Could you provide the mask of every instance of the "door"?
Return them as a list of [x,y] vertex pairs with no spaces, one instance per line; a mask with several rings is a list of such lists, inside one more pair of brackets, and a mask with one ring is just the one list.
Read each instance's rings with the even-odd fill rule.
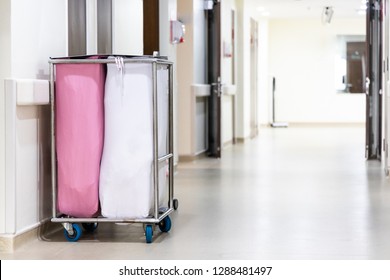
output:
[[207,11],[207,83],[211,85],[211,91],[208,104],[209,104],[209,131],[208,140],[209,144],[208,155],[211,157],[221,158],[221,152],[222,141],[221,132],[221,96],[222,94],[221,77],[221,2],[214,1],[213,9]]
[[159,51],[159,0],[143,0],[143,24],[144,28],[143,37],[143,42],[144,48],[143,55],[152,55],[154,51]]
[[364,92],[363,73],[363,67],[366,55],[366,42],[347,42],[347,73],[346,82],[347,92],[352,93],[360,93]]
[[367,54],[368,52],[366,87],[366,159],[381,159],[382,133],[382,101],[381,97],[382,77],[382,60],[381,55],[382,41],[382,28],[381,23],[382,19],[381,12],[381,0],[368,0],[367,17],[367,31],[366,35],[367,39]]

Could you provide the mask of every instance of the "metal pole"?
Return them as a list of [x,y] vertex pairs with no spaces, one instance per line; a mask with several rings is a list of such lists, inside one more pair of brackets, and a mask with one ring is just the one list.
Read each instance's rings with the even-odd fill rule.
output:
[[152,72],[153,94],[152,102],[153,106],[153,154],[154,152],[153,159],[153,167],[154,187],[154,218],[158,218],[159,210],[159,184],[158,153],[158,110],[157,87],[157,63],[153,61],[152,66]]
[[272,123],[275,123],[275,98],[276,82],[275,77],[273,77],[272,80]]
[[53,218],[57,216],[56,206],[57,202],[57,185],[56,170],[55,137],[55,95],[54,90],[55,92],[54,79],[54,64],[50,62],[50,93],[51,115],[51,167],[52,177],[51,175],[52,181],[52,216]]
[[272,82],[272,109],[273,107],[272,114],[272,119],[271,127],[275,128],[280,127],[288,127],[288,123],[282,122],[276,122],[276,99],[275,95],[276,89],[276,79],[277,78],[273,77]]
[[[172,64],[168,65],[169,77],[169,110],[168,108],[169,116],[169,154],[175,155],[174,154],[174,147],[173,118],[174,120],[173,115],[174,114],[173,109],[173,66]],[[169,160],[169,207],[172,208],[173,206],[174,187],[173,183],[174,156],[172,156]]]

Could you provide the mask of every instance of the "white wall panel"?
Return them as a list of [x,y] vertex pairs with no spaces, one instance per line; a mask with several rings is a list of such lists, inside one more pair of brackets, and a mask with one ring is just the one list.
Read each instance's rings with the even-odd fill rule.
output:
[[143,55],[143,0],[113,0],[113,53],[120,54]]
[[169,57],[167,58],[174,63],[173,68],[173,77],[174,119],[174,158],[175,165],[178,161],[178,144],[177,123],[178,98],[178,94],[177,63],[177,45],[171,44],[170,41],[170,35],[171,31],[170,26],[170,20],[177,20],[177,0],[160,0],[159,5],[159,23],[160,55]]
[[38,0],[34,1],[26,0],[12,0],[11,14],[12,50],[11,56],[12,64],[12,77],[17,78],[48,78],[48,58],[51,56],[63,56],[67,55],[67,37],[66,0]]
[[365,34],[365,18],[357,19],[334,20],[330,25],[324,25],[317,19],[270,20],[270,39],[269,52],[270,74],[276,77],[276,113],[279,121],[284,121],[302,123],[334,122],[349,123],[363,123],[365,119],[365,94],[344,94],[336,93],[335,84],[335,61],[337,41],[337,34],[352,35]]
[[[49,169],[41,170],[42,165],[47,167],[48,155],[48,126],[49,118],[48,111],[41,107],[30,104],[29,106],[16,106],[16,86],[12,83],[5,88],[5,78],[16,79],[49,79],[49,67],[48,60],[50,56],[67,56],[67,35],[66,0],[39,0],[35,1],[21,0],[13,0],[11,1],[1,1],[0,6],[1,35],[0,40],[0,57],[2,62],[0,66],[0,156],[0,234],[17,234],[37,225],[40,221],[50,216],[50,207],[42,207],[43,199],[47,199],[46,188]],[[44,181],[46,185],[42,185]]]
[[10,23],[11,19],[10,14],[11,4],[10,0],[2,0],[0,3],[0,72],[0,234],[5,232],[6,215],[5,206],[6,199],[5,186],[5,168],[6,164],[5,157],[5,107],[4,84],[4,79],[9,76],[11,71],[10,62],[11,45],[10,41],[11,35],[11,27]]

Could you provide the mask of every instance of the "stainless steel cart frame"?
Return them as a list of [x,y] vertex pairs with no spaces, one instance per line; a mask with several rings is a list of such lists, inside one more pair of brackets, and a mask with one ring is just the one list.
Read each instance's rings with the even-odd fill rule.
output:
[[[83,223],[87,224],[89,229],[95,229],[98,223],[104,222],[123,223],[143,223],[147,243],[151,243],[153,234],[154,226],[158,225],[163,232],[169,231],[171,227],[169,216],[178,206],[178,201],[173,198],[174,188],[173,172],[174,168],[173,137],[173,63],[159,57],[133,57],[129,58],[122,56],[124,63],[146,63],[152,65],[152,71],[153,95],[152,99],[153,113],[153,157],[154,201],[152,215],[146,218],[134,219],[124,219],[108,218],[101,216],[94,218],[75,218],[64,215],[57,211],[57,168],[56,145],[55,137],[56,133],[55,120],[56,116],[55,111],[55,64],[105,64],[116,63],[115,58],[84,59],[72,58],[49,58],[50,72],[50,89],[51,111],[51,148],[52,180],[52,217],[51,221],[55,223],[62,223],[66,238],[70,241],[77,241],[81,235],[81,228],[75,223]],[[158,110],[157,87],[157,71],[158,67],[167,67],[169,80],[168,125],[168,153],[159,158],[158,141]],[[163,210],[159,209],[159,172],[158,163],[168,160],[169,169],[168,204],[168,208]]]

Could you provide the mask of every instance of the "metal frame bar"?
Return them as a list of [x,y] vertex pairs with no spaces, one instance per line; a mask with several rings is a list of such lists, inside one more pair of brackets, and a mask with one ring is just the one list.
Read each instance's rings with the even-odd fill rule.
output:
[[[115,59],[106,58],[98,59],[86,59],[72,58],[68,59],[64,58],[60,58],[56,59],[50,58],[49,61],[50,64],[85,64],[89,63],[94,64],[106,64],[111,63],[115,64],[116,63]],[[155,58],[133,57],[135,58],[124,58],[123,61],[125,63],[154,63],[164,65],[173,65],[173,62],[172,62],[157,58],[156,58]]]
[[153,151],[154,155],[153,162],[154,192],[154,217],[158,217],[159,190],[159,168],[158,163],[159,165],[158,157],[159,153],[158,152],[158,110],[157,87],[157,66],[156,62],[152,62],[152,74],[153,94],[152,98],[153,110]]
[[[55,64],[101,64],[116,63],[115,59],[103,58],[105,59],[93,59],[61,58],[55,59],[49,58],[50,70],[50,89],[51,111],[51,161],[52,165],[51,169],[52,173],[52,216],[51,221],[57,223],[91,223],[100,222],[131,223],[157,224],[174,211],[173,206],[173,112],[173,63],[164,59],[154,58],[135,57],[133,58],[124,58],[123,63],[145,63],[152,64],[152,70],[153,96],[152,100],[153,106],[153,163],[154,195],[154,214],[150,217],[139,219],[119,219],[102,217],[90,218],[74,218],[65,216],[57,212],[57,170],[56,146],[55,137],[56,133],[55,122]],[[169,150],[167,154],[159,158],[158,155],[158,110],[157,87],[157,65],[164,65],[168,67],[169,91],[169,102],[168,106],[169,124],[168,122],[169,137],[168,141],[169,145]],[[168,188],[169,196],[167,209],[161,213],[159,210],[159,174],[158,163],[166,160],[169,160],[169,184]]]
[[169,82],[169,104],[168,108],[169,122],[169,137],[168,141],[169,145],[169,150],[168,151],[170,155],[172,155],[169,159],[169,198],[168,207],[171,208],[173,207],[174,195],[174,182],[173,178],[174,168],[174,151],[173,138],[174,140],[173,125],[174,114],[173,105],[173,64],[169,64],[168,66]]
[[65,216],[61,216],[54,218],[51,219],[52,222],[61,223],[89,223],[102,222],[111,223],[109,222],[118,223],[141,223],[152,224],[161,222],[165,217],[169,215],[174,211],[173,208],[169,208],[168,210],[162,213],[156,218],[124,219],[108,218],[100,216],[95,218],[74,218]]
[[54,72],[54,64],[50,63],[50,89],[51,123],[51,170],[52,178],[51,176],[52,182],[52,217],[56,217],[57,213],[56,209],[57,201],[57,172],[55,144],[56,131],[55,128],[55,93],[54,95],[55,88],[54,79],[55,81]]

